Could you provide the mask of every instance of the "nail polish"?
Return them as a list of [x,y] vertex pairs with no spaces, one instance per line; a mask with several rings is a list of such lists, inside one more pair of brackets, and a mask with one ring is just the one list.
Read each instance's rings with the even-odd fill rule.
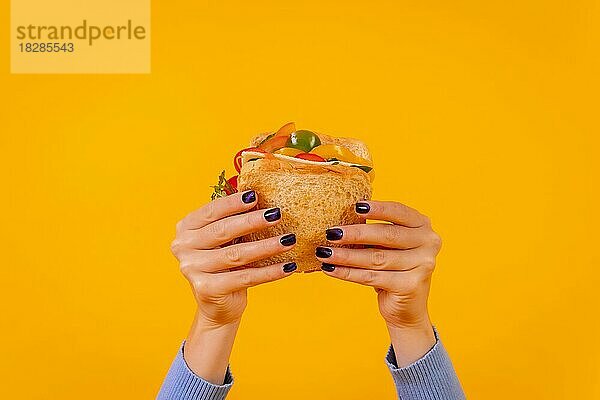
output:
[[273,209],[266,210],[264,213],[264,217],[266,221],[271,222],[278,220],[281,218],[281,212],[279,208],[271,208]]
[[327,240],[333,241],[340,240],[343,236],[343,230],[339,228],[332,228],[326,230],[326,236]]
[[326,263],[322,263],[321,269],[327,272],[333,272],[335,269],[335,265],[333,264]]
[[285,246],[290,246],[296,243],[296,235],[292,233],[293,234],[287,234],[281,237],[280,239],[280,243]]
[[328,258],[332,256],[332,249],[325,247],[320,247],[320,246],[316,248],[316,252],[315,253],[317,257],[322,258]]
[[291,262],[283,265],[283,270],[285,273],[289,273],[294,271],[297,269],[297,265],[295,262]]
[[365,214],[369,212],[370,210],[370,205],[367,203],[362,202],[358,202],[357,204],[356,202],[355,208],[356,212],[360,214]]
[[256,199],[256,195],[255,191],[251,190],[242,194],[242,200],[245,204],[249,204],[255,201]]

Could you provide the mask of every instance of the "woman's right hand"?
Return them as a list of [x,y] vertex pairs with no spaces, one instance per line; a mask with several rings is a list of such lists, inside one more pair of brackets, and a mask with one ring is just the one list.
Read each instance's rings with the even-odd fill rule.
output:
[[281,218],[280,209],[276,208],[250,211],[257,203],[257,194],[253,191],[247,191],[214,200],[186,216],[176,227],[176,237],[170,248],[180,263],[180,270],[190,283],[198,305],[196,316],[184,348],[184,356],[191,369],[198,375],[215,384],[222,383],[238,326],[247,303],[247,288],[290,276],[296,268],[296,263],[280,263],[262,267],[248,267],[248,264],[288,251],[295,245],[296,239],[293,233],[252,242],[232,244],[234,239],[279,223]]
[[247,191],[214,200],[188,215],[176,225],[176,237],[171,246],[171,250],[180,262],[180,270],[190,283],[198,305],[199,316],[215,326],[230,324],[239,321],[247,303],[247,288],[283,278],[296,269],[295,263],[281,263],[263,267],[244,267],[249,264],[289,250],[295,245],[296,239],[293,233],[252,242],[231,244],[234,239],[279,223],[282,215],[279,208],[250,211],[256,204],[257,198],[255,191]]

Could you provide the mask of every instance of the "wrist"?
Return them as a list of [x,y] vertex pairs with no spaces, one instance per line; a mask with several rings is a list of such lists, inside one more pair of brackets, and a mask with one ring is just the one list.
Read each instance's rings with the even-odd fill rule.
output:
[[400,319],[385,319],[386,325],[388,330],[401,333],[402,332],[412,332],[423,331],[432,328],[432,324],[428,314],[426,311],[418,317],[412,317],[408,320],[404,318]]
[[217,331],[224,332],[232,330],[236,330],[239,325],[241,321],[241,318],[235,320],[223,321],[218,321],[211,318],[205,315],[198,309],[196,312],[194,320],[193,327],[204,332],[208,332]]

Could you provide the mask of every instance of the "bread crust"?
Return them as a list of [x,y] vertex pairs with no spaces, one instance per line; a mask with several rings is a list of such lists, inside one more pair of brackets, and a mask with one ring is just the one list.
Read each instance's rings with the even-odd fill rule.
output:
[[264,230],[243,237],[241,241],[252,241],[289,233],[295,233],[297,237],[297,244],[292,250],[256,263],[256,267],[281,262],[296,261],[299,273],[320,270],[320,263],[315,257],[315,247],[320,246],[340,247],[334,243],[326,240],[325,231],[329,227],[366,222],[354,210],[354,205],[357,201],[371,199],[371,183],[368,174],[358,168],[339,165],[309,165],[271,158],[264,158],[244,163],[238,178],[238,190],[242,191],[250,189],[255,190],[258,196],[258,209],[277,207],[282,209],[282,218],[280,223]]

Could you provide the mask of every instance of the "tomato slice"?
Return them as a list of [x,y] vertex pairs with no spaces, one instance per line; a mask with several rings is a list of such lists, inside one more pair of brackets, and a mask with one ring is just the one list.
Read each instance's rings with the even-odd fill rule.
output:
[[242,164],[242,152],[249,151],[253,151],[262,153],[266,153],[263,149],[256,147],[250,147],[241,150],[235,155],[234,160],[234,166],[238,174],[241,170]]
[[226,185],[224,189],[227,194],[230,195],[237,192],[238,180],[238,175],[236,175],[226,180],[233,189],[233,191],[229,189]]
[[301,153],[299,154],[298,154],[294,157],[297,158],[312,161],[321,162],[325,162],[326,160],[320,156],[315,154],[309,153]]

